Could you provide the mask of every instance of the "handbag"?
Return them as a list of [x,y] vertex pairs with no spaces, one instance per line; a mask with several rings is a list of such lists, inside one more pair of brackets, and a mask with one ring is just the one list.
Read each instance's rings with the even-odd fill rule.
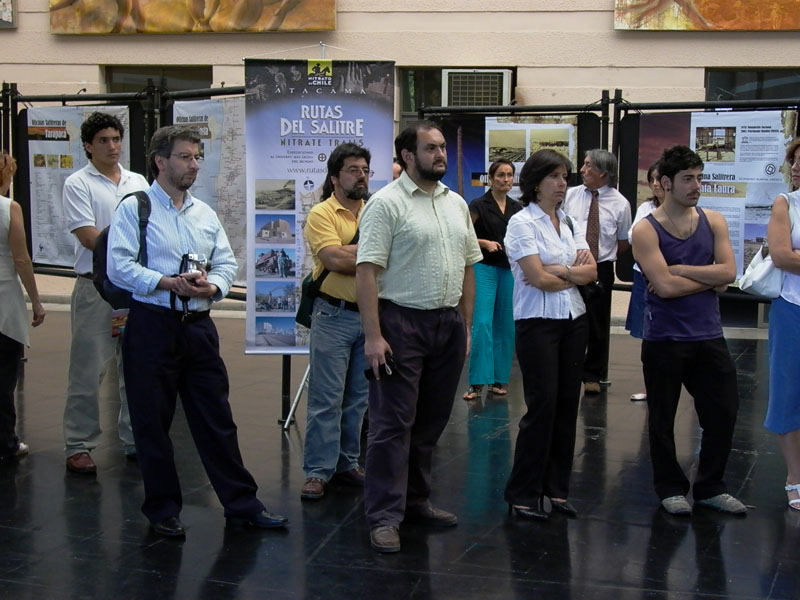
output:
[[767,246],[763,245],[756,253],[747,268],[744,275],[739,279],[739,286],[742,291],[752,294],[772,298],[780,297],[783,279],[783,271],[774,265]]
[[[766,243],[754,255],[744,274],[739,280],[739,287],[742,291],[752,294],[774,299],[780,296],[783,282],[783,271],[775,266]],[[794,213],[796,209],[793,202],[784,194],[783,195],[789,205],[790,229],[793,229],[796,220]]]
[[[330,272],[326,267],[321,273],[319,277],[315,280],[313,277],[313,271],[307,274],[301,284],[301,294],[295,319],[297,323],[307,328],[311,328],[311,319],[313,308],[314,300],[319,293],[323,282]],[[357,229],[355,235],[347,245],[352,245],[358,242],[359,232]]]

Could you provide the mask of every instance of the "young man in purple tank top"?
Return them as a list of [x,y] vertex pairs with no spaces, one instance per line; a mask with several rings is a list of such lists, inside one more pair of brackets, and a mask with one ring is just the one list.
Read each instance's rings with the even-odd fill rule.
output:
[[692,396],[702,433],[697,474],[692,489],[695,505],[733,514],[745,514],[746,507],[727,492],[723,476],[730,451],[739,402],[735,368],[723,336],[717,294],[736,278],[736,265],[724,217],[716,211],[697,208],[701,187],[703,160],[686,146],[675,146],[664,151],[660,160],[661,184],[665,192],[663,204],[633,229],[634,255],[648,281],[642,354],[643,373],[648,394],[650,453],[653,466],[655,490],[664,509],[672,515],[690,515],[692,509],[686,499],[691,486],[676,457],[673,428],[682,384]]

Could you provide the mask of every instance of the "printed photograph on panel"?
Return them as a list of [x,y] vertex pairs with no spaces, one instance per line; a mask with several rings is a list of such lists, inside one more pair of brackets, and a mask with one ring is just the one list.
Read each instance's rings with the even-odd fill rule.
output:
[[255,273],[256,278],[294,278],[296,275],[296,250],[291,248],[257,248],[254,255]]
[[261,244],[294,244],[296,239],[295,228],[295,215],[256,214],[255,219],[256,243]]
[[736,127],[698,127],[696,130],[696,151],[701,158],[706,162],[735,162]]
[[255,342],[256,346],[267,347],[277,347],[296,346],[295,333],[295,324],[294,317],[257,317],[255,321],[256,332],[255,337]]
[[294,210],[295,206],[295,180],[291,179],[255,179],[255,208],[258,210]]
[[540,129],[532,130],[530,137],[530,155],[541,149],[549,149],[568,157],[569,155],[570,130],[567,127],[562,129]]
[[256,302],[255,304],[257,312],[291,312],[293,317],[296,310],[296,286],[294,281],[289,282],[271,281],[266,282],[258,282],[256,285]]
[[522,129],[518,130],[498,129],[488,131],[489,163],[499,159],[505,159],[517,163],[524,162],[526,158],[525,139],[525,130]]

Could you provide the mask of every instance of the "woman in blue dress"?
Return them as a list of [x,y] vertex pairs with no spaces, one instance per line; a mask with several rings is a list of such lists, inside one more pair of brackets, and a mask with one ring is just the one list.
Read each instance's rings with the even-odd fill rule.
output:
[[777,434],[780,447],[787,466],[786,488],[789,508],[800,511],[800,377],[796,365],[800,334],[800,189],[800,139],[796,139],[787,148],[786,161],[790,166],[793,192],[779,195],[774,201],[767,231],[770,254],[776,267],[785,271],[780,297],[772,301],[769,323],[769,353],[770,375],[769,405],[764,427]]

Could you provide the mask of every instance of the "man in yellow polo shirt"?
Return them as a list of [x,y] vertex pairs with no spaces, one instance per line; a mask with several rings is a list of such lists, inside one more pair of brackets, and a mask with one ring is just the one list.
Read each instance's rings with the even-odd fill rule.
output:
[[313,307],[310,340],[310,364],[307,419],[304,453],[304,468],[306,479],[301,491],[302,499],[319,499],[324,496],[326,485],[333,478],[346,485],[364,486],[364,470],[359,464],[361,423],[367,407],[368,382],[365,377],[364,336],[356,301],[355,267],[357,246],[355,240],[361,211],[368,194],[371,155],[367,149],[351,143],[343,143],[333,150],[327,162],[328,173],[324,191],[332,189],[332,195],[311,209],[304,230],[314,261],[314,280],[328,270]]

